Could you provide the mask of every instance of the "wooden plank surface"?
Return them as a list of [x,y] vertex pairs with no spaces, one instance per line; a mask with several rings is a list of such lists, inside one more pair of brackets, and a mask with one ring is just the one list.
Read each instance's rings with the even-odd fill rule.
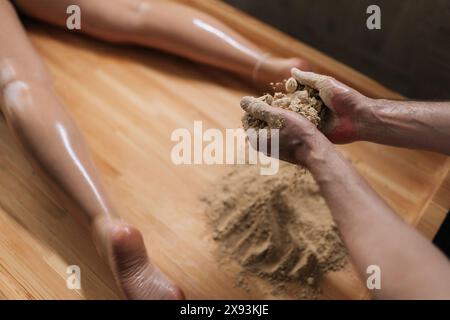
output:
[[[32,40],[53,74],[57,92],[85,134],[96,163],[119,212],[126,221],[140,227],[154,262],[179,284],[190,299],[243,298],[271,298],[254,283],[252,292],[248,293],[234,286],[235,267],[225,268],[219,266],[213,253],[215,244],[209,239],[199,199],[219,177],[231,169],[223,166],[174,166],[170,159],[171,143],[170,136],[174,129],[183,127],[192,128],[194,120],[202,120],[207,128],[236,128],[240,126],[239,100],[243,95],[257,94],[248,84],[234,76],[172,56],[148,49],[115,46],[34,23],[28,23],[27,27]],[[0,298],[46,299],[115,298],[119,296],[108,268],[96,254],[88,232],[77,224],[62,208],[53,195],[35,175],[15,144],[2,118],[0,127]],[[370,183],[397,211],[409,223],[423,225],[424,234],[431,236],[439,225],[442,209],[448,206],[448,158],[436,154],[385,147],[367,143],[356,143],[341,148]],[[393,92],[322,54],[219,2],[194,0],[185,2],[216,15],[274,53],[285,55],[300,55],[315,63],[323,70],[373,96],[398,96]],[[349,264],[343,271],[328,274],[323,284],[325,298],[363,298],[366,294]],[[79,265],[81,269],[82,290],[66,289],[66,269],[68,265]]]

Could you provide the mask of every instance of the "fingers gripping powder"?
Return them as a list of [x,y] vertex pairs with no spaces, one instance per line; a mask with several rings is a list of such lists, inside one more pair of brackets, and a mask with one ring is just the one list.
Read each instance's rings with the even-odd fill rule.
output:
[[255,121],[258,121],[262,123],[266,123],[268,128],[274,129],[278,129],[282,128],[283,124],[283,119],[281,115],[277,112],[271,111],[265,101],[261,99],[257,99],[249,97],[247,97],[242,100],[242,105],[244,109],[249,114],[253,117]]
[[[318,91],[308,86],[298,83],[296,79],[292,77],[285,82],[285,93],[281,92],[275,92],[273,96],[270,94],[266,94],[253,100],[263,102],[270,106],[295,112],[311,121],[314,125],[321,129],[325,118],[327,109],[319,95]],[[283,125],[282,116],[277,114],[276,119],[278,120],[270,122],[263,118],[257,116],[249,110],[247,111],[242,119],[242,123],[245,130],[250,128],[259,129],[281,129],[280,124]],[[272,118],[268,118],[268,120],[273,120]]]

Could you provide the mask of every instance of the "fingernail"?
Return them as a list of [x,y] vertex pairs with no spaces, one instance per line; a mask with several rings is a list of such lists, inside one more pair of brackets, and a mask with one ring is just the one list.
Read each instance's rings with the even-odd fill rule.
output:
[[240,102],[240,105],[242,109],[247,110],[247,109],[252,101],[253,101],[254,98],[249,96],[245,96],[247,97],[243,97]]
[[299,69],[295,67],[291,69],[291,75],[294,76],[294,74],[303,72]]

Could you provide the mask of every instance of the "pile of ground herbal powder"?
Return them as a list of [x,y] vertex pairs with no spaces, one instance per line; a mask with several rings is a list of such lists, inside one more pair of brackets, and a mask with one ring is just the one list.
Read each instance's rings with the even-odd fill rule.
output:
[[[257,99],[262,101],[273,107],[278,107],[295,112],[305,117],[320,129],[322,125],[322,119],[324,119],[327,108],[322,101],[317,90],[300,84],[292,77],[284,81],[285,92],[276,92],[272,95],[270,94],[266,94],[258,98]],[[257,119],[246,112],[242,120],[243,126],[246,131],[248,128],[263,129],[268,128],[268,124],[262,120]],[[279,88],[281,83],[273,84],[273,85]]]
[[[210,194],[203,198],[211,236],[218,248],[218,258],[222,262],[237,263],[242,270],[236,276],[236,285],[249,291],[248,283],[255,281],[263,282],[268,294],[284,297],[292,297],[302,299],[314,299],[320,297],[320,280],[325,273],[341,269],[347,261],[347,253],[329,210],[313,177],[303,168],[281,161],[278,173],[274,175],[260,175],[259,167],[252,165],[239,166],[217,183]],[[293,77],[284,82],[286,93],[278,92],[273,95],[266,94],[259,99],[274,107],[279,107],[299,113],[320,128],[326,107],[318,95],[317,91],[297,83]],[[247,114],[243,118],[243,128],[267,128],[268,124]]]

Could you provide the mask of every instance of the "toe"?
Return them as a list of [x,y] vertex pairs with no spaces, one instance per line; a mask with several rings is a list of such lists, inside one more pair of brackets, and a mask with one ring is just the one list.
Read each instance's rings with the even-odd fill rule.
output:
[[113,269],[115,270],[118,283],[126,297],[130,299],[184,299],[182,291],[171,283],[160,270],[153,265],[149,260],[142,235],[137,229],[131,226],[123,225],[118,225],[113,228],[111,236],[112,256]]

